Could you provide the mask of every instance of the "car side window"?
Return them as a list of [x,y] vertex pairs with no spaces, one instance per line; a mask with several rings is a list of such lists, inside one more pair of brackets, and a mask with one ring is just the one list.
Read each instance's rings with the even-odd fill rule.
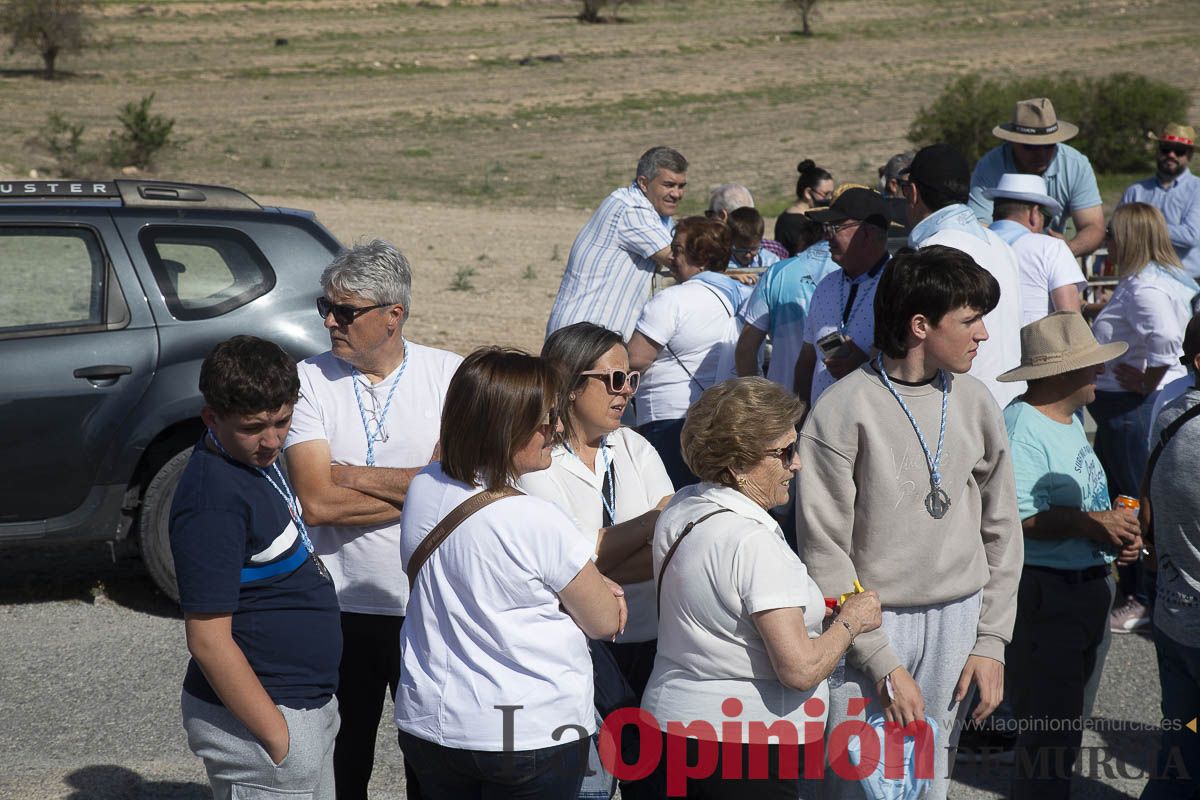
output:
[[152,225],[143,229],[138,236],[158,287],[172,316],[180,320],[195,320],[216,317],[248,303],[270,291],[275,283],[275,276],[268,261],[252,240],[242,232],[230,228]]
[[0,338],[18,338],[105,329],[113,323],[123,324],[127,317],[123,300],[108,267],[99,239],[93,230],[81,227],[0,226]]

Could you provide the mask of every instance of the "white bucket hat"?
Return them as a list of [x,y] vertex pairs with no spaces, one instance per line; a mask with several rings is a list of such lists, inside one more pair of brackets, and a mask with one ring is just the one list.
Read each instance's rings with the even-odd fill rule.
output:
[[1062,205],[1056,200],[1048,195],[1044,178],[1038,175],[1009,173],[1003,175],[996,187],[984,190],[983,195],[986,199],[993,200],[999,198],[1009,199],[1032,203],[1045,208],[1055,216],[1062,212]]

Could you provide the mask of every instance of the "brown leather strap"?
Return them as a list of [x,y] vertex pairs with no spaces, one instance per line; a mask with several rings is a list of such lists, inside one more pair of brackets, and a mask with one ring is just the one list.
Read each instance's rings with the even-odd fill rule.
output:
[[695,526],[720,513],[731,511],[726,508],[720,508],[688,524],[668,550],[660,568],[657,578],[657,594],[656,598],[658,611],[661,615],[661,606],[662,582],[667,568],[681,542],[692,530]]
[[504,498],[522,495],[522,492],[510,486],[505,486],[496,490],[487,490],[473,495],[461,503],[442,519],[421,542],[413,553],[407,568],[407,573],[410,589],[415,586],[416,578],[425,562],[450,534],[466,519],[490,504]]

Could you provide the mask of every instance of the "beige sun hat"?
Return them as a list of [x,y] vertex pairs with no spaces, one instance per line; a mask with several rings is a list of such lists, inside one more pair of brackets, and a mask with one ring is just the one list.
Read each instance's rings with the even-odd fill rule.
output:
[[996,377],[999,382],[1012,382],[1045,378],[1104,363],[1118,357],[1127,351],[1129,345],[1124,342],[1115,342],[1102,345],[1098,343],[1081,314],[1073,311],[1058,311],[1021,328],[1020,332],[1021,348],[1021,365]]
[[1049,98],[1042,97],[1017,101],[1012,121],[998,125],[991,131],[995,137],[1008,141],[1025,144],[1052,144],[1067,141],[1078,134],[1078,126],[1068,122],[1058,120],[1052,103]]
[[1195,146],[1196,130],[1191,126],[1175,123],[1169,123],[1163,129],[1161,133],[1156,133],[1152,131],[1147,131],[1147,137],[1152,140],[1163,142],[1179,144],[1190,147]]

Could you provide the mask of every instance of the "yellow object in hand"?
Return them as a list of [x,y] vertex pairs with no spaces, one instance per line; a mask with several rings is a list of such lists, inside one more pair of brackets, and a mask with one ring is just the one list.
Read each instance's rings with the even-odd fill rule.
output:
[[839,605],[844,604],[847,598],[855,594],[864,592],[865,590],[856,577],[853,583],[854,588],[852,592],[843,593],[839,598]]

